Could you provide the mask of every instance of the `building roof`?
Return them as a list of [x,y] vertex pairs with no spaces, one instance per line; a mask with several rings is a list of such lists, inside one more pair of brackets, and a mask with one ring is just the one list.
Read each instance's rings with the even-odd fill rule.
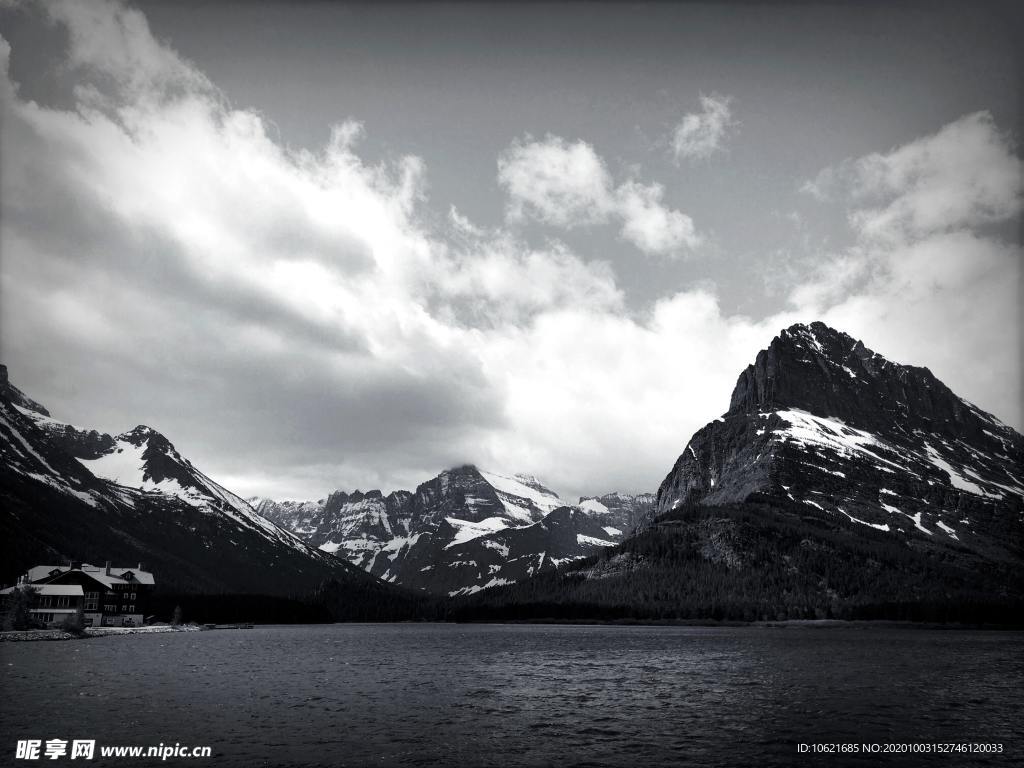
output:
[[23,584],[9,587],[0,590],[0,594],[10,594],[16,589],[27,587],[31,587],[39,596],[84,596],[84,591],[80,585],[72,585],[32,584]]
[[81,585],[45,585],[34,585],[40,596],[83,596],[84,592]]
[[[134,584],[153,585],[155,581],[152,573],[135,567],[117,567],[111,566],[109,577],[106,573],[106,567],[84,563],[77,569],[109,587],[115,584]],[[68,565],[38,565],[29,569],[28,576],[30,582],[35,582],[68,572],[72,570]],[[122,577],[129,573],[133,574],[131,581]],[[59,570],[60,574],[52,573]]]

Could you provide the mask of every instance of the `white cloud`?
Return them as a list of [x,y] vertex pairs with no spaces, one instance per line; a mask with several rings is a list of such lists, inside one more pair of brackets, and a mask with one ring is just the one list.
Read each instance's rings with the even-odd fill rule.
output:
[[906,242],[933,234],[974,227],[1011,218],[1020,210],[1024,184],[1024,169],[1009,136],[998,129],[990,113],[982,111],[960,117],[931,135],[918,138],[886,153],[875,153],[825,169],[814,179],[804,183],[802,190],[824,202],[837,193],[847,200],[850,207],[850,223],[858,235],[867,241]]
[[477,326],[495,327],[503,324],[524,322],[539,312],[562,306],[583,306],[606,311],[616,311],[622,308],[622,296],[609,265],[601,261],[583,262],[561,243],[553,242],[541,250],[532,249],[507,233],[476,230],[461,249],[437,260],[438,270],[435,278],[436,298],[449,302],[442,309],[450,320]]
[[618,207],[622,220],[621,236],[646,253],[657,254],[672,254],[697,248],[702,242],[690,217],[678,211],[669,209],[662,205],[663,187],[657,184],[643,185],[631,180],[621,185],[616,192]]
[[658,184],[644,185],[630,178],[616,187],[605,163],[591,145],[581,140],[571,143],[560,137],[550,135],[540,142],[528,137],[516,141],[499,156],[497,177],[509,196],[507,213],[510,221],[518,222],[528,218],[566,228],[589,226],[615,220],[621,223],[620,236],[645,253],[673,256],[699,247],[701,240],[690,217],[663,204],[664,188]]
[[718,152],[723,150],[724,141],[737,125],[732,116],[732,97],[715,94],[700,96],[702,112],[687,113],[676,127],[672,139],[672,148],[676,162],[686,159],[705,159]]
[[144,99],[166,95],[173,91],[201,91],[214,96],[217,92],[205,75],[151,35],[144,15],[111,0],[83,3],[72,0],[46,0],[42,4],[52,20],[60,23],[69,35],[68,62],[71,66],[88,68],[92,74],[111,78],[121,90],[128,92],[132,97]]
[[611,178],[604,163],[591,145],[581,140],[570,143],[560,137],[550,135],[542,141],[533,141],[529,137],[513,142],[498,159],[498,179],[509,195],[508,217],[513,220],[521,220],[529,216],[546,223],[564,227],[581,226],[604,222],[614,208]]

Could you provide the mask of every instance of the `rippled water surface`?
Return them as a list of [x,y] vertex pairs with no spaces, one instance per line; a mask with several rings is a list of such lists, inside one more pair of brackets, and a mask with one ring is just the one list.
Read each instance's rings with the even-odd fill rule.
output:
[[[1,765],[14,764],[14,741],[20,738],[95,738],[99,744],[196,744],[214,747],[210,760],[169,759],[164,765],[292,766],[397,765],[420,766],[519,766],[1024,765],[1024,633],[848,628],[729,628],[406,624],[258,627],[254,629],[98,638],[82,642],[2,643]],[[800,757],[797,742],[1002,742],[1006,751],[1001,757],[934,755],[912,758]],[[146,761],[121,759],[107,765],[142,765]],[[37,766],[83,762],[39,760]]]

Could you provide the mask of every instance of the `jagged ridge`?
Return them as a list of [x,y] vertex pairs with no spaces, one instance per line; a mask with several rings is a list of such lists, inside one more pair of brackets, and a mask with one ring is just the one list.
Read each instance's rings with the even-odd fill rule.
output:
[[624,521],[635,520],[654,499],[650,494],[633,497],[611,494],[603,497],[615,510],[596,503],[575,510],[533,476],[491,473],[469,465],[448,470],[418,486],[415,492],[397,491],[386,496],[379,491],[336,492],[320,502],[278,502],[254,500],[257,510],[319,548],[345,558],[386,580],[440,594],[462,594],[524,578],[538,571],[587,556],[622,539],[628,529]]

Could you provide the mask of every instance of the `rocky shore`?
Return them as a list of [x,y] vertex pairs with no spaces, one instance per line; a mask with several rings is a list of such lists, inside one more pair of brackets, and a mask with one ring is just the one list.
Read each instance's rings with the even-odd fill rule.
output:
[[83,634],[77,634],[58,629],[48,629],[9,631],[0,632],[0,642],[51,641],[85,639],[114,635],[146,634],[175,632],[198,631],[203,628],[197,625],[173,626],[166,625],[162,626],[130,627],[106,627],[86,629]]

